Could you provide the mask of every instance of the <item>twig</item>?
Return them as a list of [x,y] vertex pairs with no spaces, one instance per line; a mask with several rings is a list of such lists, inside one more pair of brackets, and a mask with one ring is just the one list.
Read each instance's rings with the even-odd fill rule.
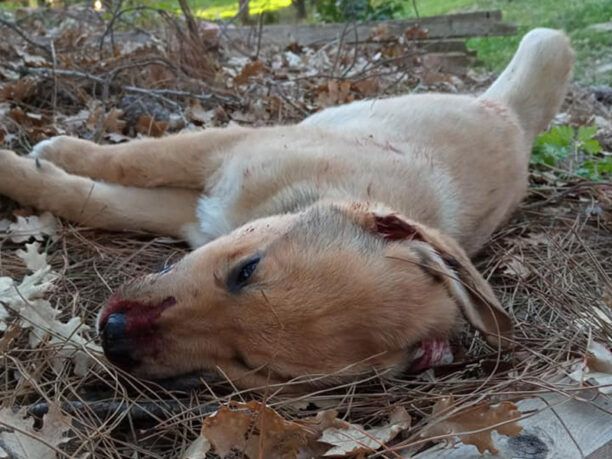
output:
[[415,14],[417,19],[420,19],[420,15],[417,6],[417,0],[412,0],[412,3]]
[[527,210],[531,210],[546,206],[550,204],[558,201],[566,197],[567,195],[585,188],[595,188],[597,187],[608,188],[612,187],[609,183],[601,182],[593,182],[585,181],[572,186],[551,196],[546,199],[535,202],[530,204],[522,205],[522,209]]
[[349,66],[345,68],[344,72],[342,74],[341,78],[345,78],[348,75],[355,65],[357,61],[359,53],[359,47],[357,43],[358,41],[358,31],[355,23],[353,30],[356,44],[354,44],[353,60]]
[[195,42],[199,42],[199,36],[197,24],[194,18],[193,14],[189,5],[186,0],[178,0],[181,9],[185,18],[191,38]]
[[[230,95],[208,94],[199,94],[187,91],[167,89],[151,89],[132,86],[122,86],[121,89],[127,92],[152,96],[157,98],[170,96],[191,98],[206,102],[230,104],[238,104],[238,99]],[[57,75],[70,78],[81,78],[93,81],[103,86],[107,85],[108,81],[107,79],[88,73],[75,70],[58,69],[54,70],[49,68],[36,68],[24,67],[20,69],[23,74],[37,74],[45,77],[48,76]]]
[[330,72],[332,78],[335,78],[335,75],[339,60],[342,49],[348,29],[352,25],[356,25],[353,23],[347,22],[344,26],[340,37],[337,49],[337,54],[336,54],[332,68]]
[[[219,409],[218,403],[209,403],[192,406],[183,404],[175,400],[129,403],[125,401],[112,401],[74,401],[64,402],[60,404],[61,411],[72,416],[85,413],[90,413],[100,419],[106,419],[113,416],[128,417],[135,423],[144,423],[155,422],[175,416],[187,411],[192,415],[204,417],[209,415]],[[41,402],[28,407],[27,413],[36,418],[42,418],[49,410],[49,403]]]
[[206,102],[220,102],[228,104],[239,102],[236,98],[228,96],[222,96],[215,94],[210,94],[206,95],[202,94],[198,94],[186,91],[166,89],[150,89],[131,86],[123,86],[123,91],[155,96],[171,96],[192,98]]
[[93,81],[102,85],[105,83],[105,79],[96,76],[89,73],[83,72],[76,70],[57,69],[41,67],[33,68],[35,67],[23,67],[19,69],[21,73],[26,74],[35,74],[40,75],[44,77],[56,75],[72,78],[80,78],[89,80]]
[[57,59],[54,41],[51,41],[52,61],[53,88],[52,101],[52,109],[53,125],[56,121],[57,110],[57,106],[58,84],[56,71],[57,67]]
[[[123,15],[130,12],[151,11],[160,15],[162,18],[167,20],[168,16],[167,12],[163,10],[146,6],[138,6],[134,7],[126,8],[117,12],[110,21],[100,39],[99,48],[99,53],[101,53],[105,40],[108,35],[116,22],[121,19]],[[111,44],[115,45],[114,44],[111,40]],[[145,31],[147,33],[150,35],[150,33]],[[135,26],[129,24],[133,27]]]
[[0,24],[10,29],[18,35],[25,41],[31,45],[45,52],[50,59],[52,56],[52,52],[50,48],[42,44],[35,41],[27,36],[26,32],[21,29],[18,25],[9,21],[0,18]]
[[255,59],[256,61],[259,57],[261,49],[262,38],[263,32],[263,13],[260,13],[259,17],[258,18],[258,33],[256,51],[255,55]]
[[111,54],[115,46],[114,37],[114,25],[117,20],[120,16],[122,9],[123,4],[123,0],[119,0],[116,6],[113,11],[112,16],[100,40],[98,52],[100,53],[100,58],[102,58],[101,54],[103,49],[104,43],[106,36],[110,34],[111,42]]

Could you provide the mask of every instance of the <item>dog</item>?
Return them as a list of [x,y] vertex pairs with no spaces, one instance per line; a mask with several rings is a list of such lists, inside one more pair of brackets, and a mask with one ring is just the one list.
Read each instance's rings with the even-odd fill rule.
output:
[[512,344],[512,320],[470,259],[511,214],[526,193],[529,157],[535,135],[546,128],[564,100],[574,60],[569,40],[561,31],[536,29],[526,34],[510,64],[488,90],[478,97],[440,94],[411,95],[355,102],[323,110],[294,125],[255,128],[229,127],[103,146],[64,135],[41,142],[26,158],[5,150],[0,152],[0,194],[79,224],[109,230],[140,230],[185,239],[195,249],[169,269],[129,282],[112,295],[97,321],[107,360],[142,378],[164,378],[215,369],[241,388],[263,387],[296,379],[309,386],[347,380],[374,371],[389,374],[426,368],[448,359],[448,342],[466,320],[495,347]]

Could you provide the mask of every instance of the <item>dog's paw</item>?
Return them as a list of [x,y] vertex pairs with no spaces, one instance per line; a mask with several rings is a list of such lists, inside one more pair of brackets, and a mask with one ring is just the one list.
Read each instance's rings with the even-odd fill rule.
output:
[[37,158],[50,159],[48,158],[54,154],[52,153],[61,149],[60,144],[64,142],[67,136],[58,136],[47,139],[36,144],[28,155],[29,157],[35,159]]

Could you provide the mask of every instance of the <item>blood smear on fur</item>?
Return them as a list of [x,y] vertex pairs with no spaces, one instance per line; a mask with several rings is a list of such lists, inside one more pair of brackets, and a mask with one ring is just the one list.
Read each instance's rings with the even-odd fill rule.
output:
[[420,346],[415,353],[415,358],[410,368],[410,372],[420,372],[433,367],[449,364],[453,362],[453,356],[449,341],[438,339],[436,340],[426,340],[422,341]]

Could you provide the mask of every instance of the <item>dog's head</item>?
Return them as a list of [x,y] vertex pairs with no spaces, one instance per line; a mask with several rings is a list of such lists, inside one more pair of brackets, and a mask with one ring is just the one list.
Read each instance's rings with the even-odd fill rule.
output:
[[257,220],[192,252],[166,272],[150,275],[125,285],[111,299],[100,315],[99,324],[105,351],[109,359],[139,376],[161,378],[207,369],[218,369],[240,387],[250,387],[286,381],[299,376],[325,374],[341,377],[354,376],[375,369],[402,368],[410,364],[409,357],[422,340],[448,337],[455,331],[461,314],[494,343],[499,343],[511,333],[511,323],[489,286],[454,240],[397,214],[362,203],[348,204],[325,203],[316,205],[302,212]]

